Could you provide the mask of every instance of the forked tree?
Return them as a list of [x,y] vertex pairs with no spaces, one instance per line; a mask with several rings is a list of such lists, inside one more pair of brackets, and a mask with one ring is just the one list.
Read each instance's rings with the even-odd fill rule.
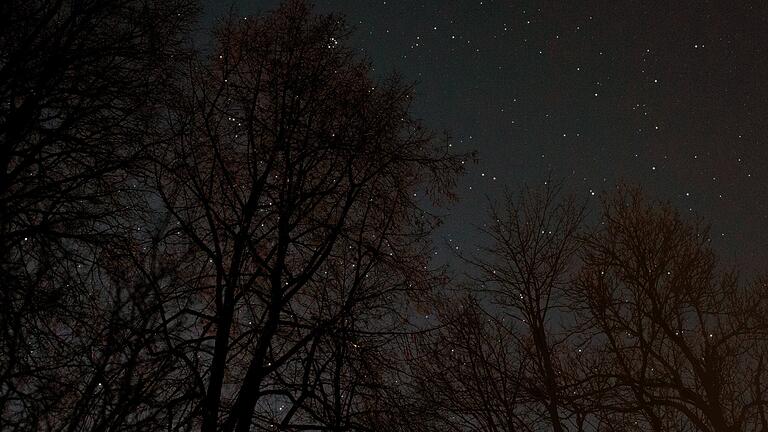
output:
[[[181,39],[195,6],[187,0],[157,1],[95,1],[13,0],[0,3],[0,287],[0,427],[6,430],[104,430],[117,426],[142,428],[139,423],[165,416],[145,386],[157,377],[136,373],[137,352],[148,349],[138,302],[124,283],[110,283],[105,265],[107,251],[133,237],[136,227],[131,202],[134,198],[135,172],[148,148],[161,140],[154,128],[167,81],[174,79],[175,60],[183,55]],[[131,388],[106,386],[121,380],[131,384]],[[153,406],[135,416],[145,402]]]
[[571,198],[559,196],[557,187],[549,185],[540,190],[526,189],[519,195],[508,193],[502,205],[491,207],[488,220],[482,229],[484,236],[475,255],[462,257],[471,270],[470,279],[458,301],[441,307],[442,327],[433,341],[427,345],[426,362],[417,367],[419,386],[433,408],[438,411],[437,429],[492,431],[497,430],[538,430],[542,428],[563,432],[569,424],[579,423],[573,410],[570,366],[563,360],[573,347],[573,320],[567,308],[566,294],[575,273],[575,257],[579,244],[577,236],[583,219],[584,207]]
[[193,64],[168,117],[177,138],[173,146],[157,153],[156,186],[163,210],[173,221],[167,234],[182,256],[172,290],[186,293],[185,300],[166,312],[186,330],[183,336],[174,335],[191,364],[203,398],[196,413],[202,431],[248,431],[252,428],[333,429],[362,428],[375,403],[367,401],[377,383],[375,374],[365,372],[373,350],[408,320],[406,306],[434,282],[428,261],[428,234],[438,220],[421,207],[426,201],[449,197],[455,175],[461,170],[463,158],[453,154],[409,115],[411,89],[395,77],[373,81],[370,66],[342,44],[348,30],[337,16],[315,16],[303,2],[288,2],[271,14],[257,18],[231,19],[221,24],[212,58]]
[[431,415],[424,430],[564,430],[747,431],[765,428],[766,284],[762,279],[746,284],[717,264],[705,227],[686,220],[667,204],[650,202],[637,190],[622,189],[605,197],[598,224],[591,230],[582,223],[581,208],[571,201],[555,199],[551,193],[528,194],[494,215],[486,229],[492,241],[480,248],[481,253],[467,261],[480,270],[459,298],[440,306],[441,325],[433,337],[423,339],[420,360],[414,367],[413,382]]
[[625,189],[604,200],[601,223],[595,233],[585,238],[584,264],[574,293],[584,307],[582,318],[595,333],[591,347],[602,360],[593,364],[594,379],[610,390],[601,404],[607,417],[617,419],[629,429],[663,431],[739,431],[762,430],[766,427],[765,320],[765,283],[741,284],[733,272],[724,271],[715,259],[707,229],[700,224],[686,221],[668,205],[650,202],[637,190]]

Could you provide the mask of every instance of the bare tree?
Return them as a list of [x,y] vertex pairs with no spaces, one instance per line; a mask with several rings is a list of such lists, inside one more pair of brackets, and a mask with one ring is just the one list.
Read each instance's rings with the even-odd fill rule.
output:
[[442,326],[430,337],[416,344],[422,353],[414,360],[414,381],[418,397],[422,399],[427,415],[422,417],[424,430],[485,431],[522,431],[533,430],[529,425],[530,406],[533,402],[525,390],[525,370],[530,362],[525,352],[516,349],[520,335],[505,318],[488,314],[476,298],[468,297],[462,299],[454,299],[439,307]]
[[174,277],[177,292],[187,292],[187,300],[168,313],[187,330],[181,340],[193,348],[204,395],[197,411],[201,430],[249,431],[254,423],[262,428],[343,430],[360,426],[365,399],[360,377],[381,337],[404,323],[407,303],[434,278],[428,266],[428,235],[437,220],[419,206],[420,199],[446,197],[463,160],[449,153],[408,114],[411,90],[394,77],[377,83],[370,78],[370,67],[341,43],[347,32],[340,18],[314,16],[304,2],[288,2],[272,14],[256,18],[227,20],[218,31],[218,46],[210,61],[193,64],[179,100],[169,117],[179,136],[174,147],[157,154],[156,191],[174,223],[168,233],[176,236],[187,260],[180,268],[192,270]]
[[552,186],[507,196],[492,210],[476,255],[461,257],[470,270],[465,284],[450,284],[444,269],[433,265],[430,238],[441,218],[428,211],[453,198],[452,189],[468,155],[458,155],[410,115],[411,87],[395,76],[374,80],[371,66],[343,43],[349,30],[337,16],[316,16],[304,1],[292,0],[263,17],[227,18],[216,30],[216,46],[208,57],[187,49],[183,39],[196,4],[191,0],[13,0],[0,5],[0,302],[0,429],[12,431],[248,431],[252,430],[405,431],[768,431],[767,394],[768,314],[765,279],[747,283],[717,264],[705,227],[686,221],[668,205],[647,201],[640,192],[626,188],[604,199],[600,223],[590,231],[583,230],[584,207]]
[[765,309],[765,286],[759,283],[753,288],[742,287],[734,273],[720,270],[711,248],[707,230],[699,224],[684,221],[669,205],[648,202],[638,191],[625,189],[605,199],[599,230],[586,239],[583,269],[579,278],[577,294],[584,304],[585,320],[591,324],[595,333],[592,346],[604,359],[594,376],[610,383],[612,389],[603,406],[636,430],[727,431],[763,430],[765,426],[765,354],[764,323],[760,317]]
[[[121,346],[124,337],[135,332],[129,325],[145,326],[132,285],[109,280],[112,275],[103,266],[109,251],[132,242],[133,233],[126,235],[137,213],[123,210],[133,208],[133,173],[145,149],[162,139],[154,130],[157,109],[167,82],[174,77],[175,59],[183,52],[181,38],[195,7],[190,1],[38,1],[4,1],[0,7],[0,263],[1,269],[0,312],[0,422],[5,430],[104,430],[120,423],[125,429],[146,427],[140,423],[155,414],[126,415],[143,403],[149,375],[136,381],[137,353],[147,348],[144,336],[129,337],[132,346]],[[129,392],[102,390],[106,370],[122,369],[118,374],[137,386]]]
[[508,193],[502,206],[491,208],[489,222],[482,228],[488,243],[479,248],[480,253],[463,259],[476,271],[468,284],[469,299],[448,307],[442,313],[443,333],[435,344],[437,350],[430,355],[431,361],[420,372],[425,375],[421,390],[432,396],[434,404],[449,413],[442,416],[457,430],[537,430],[543,428],[564,431],[574,415],[569,411],[573,394],[562,363],[573,342],[570,338],[572,327],[564,295],[574,274],[574,255],[578,247],[577,235],[583,216],[584,208],[572,199],[558,197],[558,188],[550,184],[540,191],[527,189],[518,197]]
[[482,254],[465,260],[481,271],[469,284],[469,293],[439,305],[441,326],[421,342],[421,356],[411,377],[431,416],[422,425],[423,430],[574,430],[741,431],[762,430],[765,426],[766,283],[762,278],[746,285],[717,265],[705,227],[684,221],[669,205],[649,202],[637,190],[623,189],[604,200],[600,222],[594,231],[582,230],[582,207],[555,198],[554,188],[541,193],[527,192],[500,211],[493,211],[493,221],[485,228],[492,242],[480,248]]
[[558,201],[558,188],[550,184],[538,193],[527,189],[516,203],[509,195],[504,211],[493,210],[490,227],[486,232],[492,240],[492,246],[483,249],[487,258],[472,262],[484,273],[479,280],[485,292],[490,293],[509,321],[516,320],[524,327],[524,339],[519,339],[517,346],[530,360],[525,371],[525,386],[530,396],[546,409],[546,417],[553,431],[563,431],[567,396],[558,352],[568,341],[568,334],[563,334],[561,326],[567,318],[563,293],[569,286],[574,255],[578,245],[576,236],[583,218],[583,206],[579,206],[572,198]]

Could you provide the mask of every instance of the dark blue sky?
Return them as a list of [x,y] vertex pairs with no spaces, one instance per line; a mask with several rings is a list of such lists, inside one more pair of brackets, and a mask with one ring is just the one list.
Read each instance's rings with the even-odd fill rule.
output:
[[[378,72],[399,71],[405,78],[418,82],[414,113],[433,129],[449,131],[458,150],[478,149],[481,162],[471,168],[461,184],[462,201],[452,209],[443,233],[457,243],[469,247],[473,224],[482,223],[485,196],[496,197],[505,185],[513,190],[543,182],[549,175],[564,180],[569,190],[588,197],[614,187],[619,181],[642,186],[651,196],[674,203],[681,211],[711,222],[713,242],[725,262],[735,261],[753,270],[768,259],[768,76],[768,3],[743,1],[494,1],[318,0],[317,12],[343,14],[356,31],[349,43],[371,58]],[[271,0],[237,0],[234,5],[241,14],[253,14],[274,8],[279,2]],[[207,1],[203,25],[227,11],[230,3]]]

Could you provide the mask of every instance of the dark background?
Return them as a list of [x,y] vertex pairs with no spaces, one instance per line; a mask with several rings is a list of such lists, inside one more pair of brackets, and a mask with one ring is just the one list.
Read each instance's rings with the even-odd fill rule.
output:
[[[493,1],[318,0],[316,4],[318,13],[341,13],[356,30],[349,43],[371,59],[379,74],[397,71],[418,85],[414,114],[432,128],[452,134],[457,151],[478,149],[481,163],[471,166],[460,187],[461,202],[453,207],[441,235],[452,245],[467,247],[473,243],[474,226],[483,223],[485,200],[498,198],[505,186],[515,191],[525,184],[536,186],[550,177],[563,180],[568,190],[589,198],[622,182],[640,186],[653,197],[672,202],[680,211],[711,223],[713,243],[725,264],[737,264],[748,271],[761,269],[768,256],[768,176],[766,139],[768,135],[768,2],[730,1],[666,1]],[[228,11],[232,3],[207,0],[200,24],[203,32]],[[280,2],[271,0],[238,0],[233,4],[237,13],[249,15],[273,9]]]

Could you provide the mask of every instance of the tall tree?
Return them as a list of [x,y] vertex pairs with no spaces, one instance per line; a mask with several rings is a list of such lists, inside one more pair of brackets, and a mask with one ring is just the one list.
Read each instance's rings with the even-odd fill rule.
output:
[[[166,82],[174,77],[175,57],[182,55],[182,36],[194,11],[194,3],[186,0],[159,1],[109,0],[104,1],[12,0],[0,4],[0,267],[0,357],[0,421],[7,430],[104,429],[116,423],[136,426],[142,416],[127,418],[125,413],[137,408],[139,391],[128,397],[126,392],[110,402],[98,385],[105,385],[104,372],[119,363],[129,369],[137,346],[128,348],[117,346],[122,334],[132,331],[122,319],[136,313],[133,302],[122,288],[104,282],[108,272],[100,264],[111,242],[124,242],[132,213],[123,211],[133,198],[131,176],[145,149],[159,140],[153,129]],[[132,373],[124,376],[130,382]]]
[[599,229],[585,240],[584,264],[575,293],[584,305],[584,320],[591,325],[595,336],[590,347],[603,357],[603,363],[595,371],[595,378],[610,383],[611,390],[602,405],[634,429],[662,431],[678,430],[719,431],[762,430],[765,426],[765,323],[762,317],[766,306],[765,285],[743,286],[732,272],[724,271],[717,265],[706,227],[686,221],[668,205],[650,202],[637,190],[625,189],[605,199]]
[[563,360],[572,343],[573,322],[567,309],[566,294],[574,275],[575,257],[579,244],[577,235],[582,223],[584,208],[571,198],[558,198],[558,188],[550,184],[541,190],[526,189],[518,196],[508,193],[502,205],[492,207],[488,222],[482,230],[486,240],[478,246],[479,253],[463,258],[473,271],[467,284],[468,297],[442,310],[443,329],[434,344],[437,350],[426,355],[431,360],[421,367],[422,391],[431,398],[434,407],[444,411],[443,422],[458,430],[536,430],[542,428],[563,432],[574,413],[570,412],[572,391]]
[[449,196],[454,177],[461,169],[463,158],[451,154],[408,113],[411,89],[394,76],[379,82],[371,78],[371,67],[341,43],[348,30],[336,16],[314,16],[304,2],[292,1],[264,17],[226,20],[218,31],[218,46],[210,60],[194,64],[169,117],[178,139],[173,147],[157,154],[156,187],[164,208],[173,220],[172,230],[189,261],[179,267],[193,272],[176,278],[176,289],[189,295],[174,317],[188,329],[185,343],[195,346],[205,393],[199,409],[201,431],[248,431],[255,422],[261,427],[348,429],[360,420],[352,414],[363,407],[352,402],[361,391],[350,383],[370,359],[363,351],[375,348],[376,340],[403,322],[408,298],[427,288],[433,276],[428,267],[428,235],[437,220],[421,207],[425,200]]

